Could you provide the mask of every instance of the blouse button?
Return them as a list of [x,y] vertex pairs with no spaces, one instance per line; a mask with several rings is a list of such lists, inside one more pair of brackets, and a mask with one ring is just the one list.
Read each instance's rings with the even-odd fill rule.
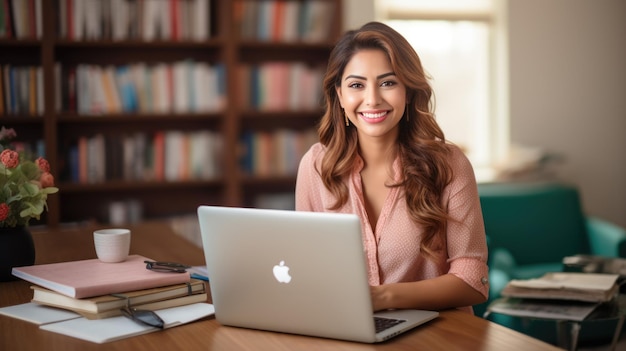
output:
[[483,285],[487,285],[488,283],[488,279],[486,277],[482,277],[481,280],[481,282]]

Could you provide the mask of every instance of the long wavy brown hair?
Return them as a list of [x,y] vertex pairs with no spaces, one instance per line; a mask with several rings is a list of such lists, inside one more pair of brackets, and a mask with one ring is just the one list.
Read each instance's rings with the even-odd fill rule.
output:
[[424,229],[420,250],[428,257],[436,257],[445,243],[448,215],[441,199],[444,190],[452,178],[452,170],[447,160],[450,152],[449,146],[445,140],[444,134],[435,119],[431,98],[433,93],[418,55],[405,38],[387,25],[377,22],[371,22],[364,25],[359,29],[346,32],[338,42],[330,54],[328,66],[323,82],[325,105],[325,113],[320,122],[318,130],[320,141],[326,148],[326,153],[322,161],[319,171],[325,186],[337,199],[335,204],[329,210],[337,209],[348,201],[348,190],[345,180],[352,171],[358,152],[357,130],[353,125],[346,127],[336,88],[341,86],[341,79],[346,66],[357,51],[365,49],[377,49],[385,52],[398,79],[406,86],[407,96],[407,107],[399,129],[397,152],[400,158],[403,172],[401,183],[388,185],[404,187],[406,202],[412,220]]

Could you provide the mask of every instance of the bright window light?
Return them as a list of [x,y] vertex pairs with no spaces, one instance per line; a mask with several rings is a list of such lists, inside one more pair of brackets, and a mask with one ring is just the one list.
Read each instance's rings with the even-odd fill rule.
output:
[[503,138],[500,134],[509,132],[503,128],[509,125],[497,120],[504,117],[497,93],[503,89],[497,85],[502,81],[494,78],[498,71],[499,60],[494,55],[499,52],[495,46],[495,34],[493,0],[378,0],[377,7],[380,19],[401,33],[413,46],[422,60],[423,67],[430,76],[435,98],[435,112],[437,120],[445,134],[447,139],[463,148],[476,169],[491,167],[503,153],[502,140],[508,142],[508,138]]

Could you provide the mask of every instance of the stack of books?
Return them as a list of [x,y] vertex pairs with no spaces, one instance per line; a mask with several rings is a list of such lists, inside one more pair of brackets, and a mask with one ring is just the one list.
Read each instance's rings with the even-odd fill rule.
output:
[[495,312],[513,316],[541,318],[560,320],[581,321],[588,317],[598,306],[609,302],[619,293],[618,274],[563,272],[550,272],[538,278],[510,281],[500,293],[505,297],[495,301],[488,306],[487,313]]
[[20,267],[13,268],[12,274],[35,285],[31,286],[33,293],[33,303],[74,311],[88,319],[100,319],[121,315],[121,309],[127,306],[143,310],[156,310],[207,301],[207,293],[204,281],[190,278],[190,273],[166,273],[147,270],[144,261],[151,259],[138,255],[132,255],[123,263],[104,263],[96,259]]
[[511,280],[505,287],[502,292],[503,296],[522,298],[569,300],[591,302],[606,302],[612,299],[619,291],[619,286],[617,282],[619,275],[615,274],[593,273],[563,272],[552,272],[546,274],[539,278],[523,280]]

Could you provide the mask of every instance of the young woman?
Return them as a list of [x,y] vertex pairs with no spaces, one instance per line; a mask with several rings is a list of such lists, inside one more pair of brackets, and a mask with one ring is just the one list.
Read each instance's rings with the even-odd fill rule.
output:
[[383,23],[371,22],[354,31],[347,32],[332,51],[323,84],[326,110],[319,127],[320,142],[312,146],[302,159],[299,167],[296,189],[296,211],[355,213],[361,218],[363,242],[368,262],[368,271],[374,310],[410,308],[434,310],[460,308],[472,313],[471,305],[484,302],[488,295],[487,245],[478,194],[472,166],[459,148],[447,142],[435,119],[431,106],[432,91],[417,54],[400,34]]

